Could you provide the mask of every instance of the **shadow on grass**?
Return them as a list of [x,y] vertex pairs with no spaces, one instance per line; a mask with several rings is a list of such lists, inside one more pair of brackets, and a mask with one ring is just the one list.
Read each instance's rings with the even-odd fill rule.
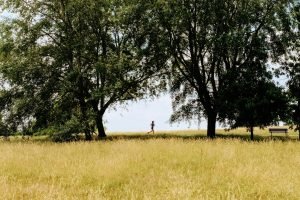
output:
[[[109,135],[105,138],[99,139],[95,136],[93,141],[108,141],[131,140],[147,140],[166,139],[164,140],[174,139],[188,141],[193,141],[197,140],[201,141],[205,141],[212,140],[204,134],[183,134],[185,133],[178,134],[166,133],[150,134],[137,133],[135,134],[117,134]],[[251,141],[250,134],[241,133],[217,133],[215,139],[228,140],[237,140],[249,142],[255,142],[278,141],[286,142],[291,141],[299,141],[298,137],[292,136],[273,136],[273,138],[267,135],[254,135],[254,139],[255,140]],[[52,142],[56,143],[48,136],[30,136],[22,137],[16,136],[12,136],[8,138],[0,137],[0,141],[7,142],[30,142],[28,143],[37,142]],[[76,140],[70,141],[61,141],[57,143],[86,141],[84,139],[84,135],[80,135]]]
[[[129,135],[121,135],[123,134],[117,135],[110,135],[105,138],[101,139],[103,141],[108,141],[127,140],[146,140],[165,139],[169,139],[190,140],[206,140],[204,141],[211,140],[207,136],[202,134],[184,135],[161,133],[160,134],[148,135],[137,134]],[[251,142],[250,135],[242,134],[216,134],[216,138],[214,139],[219,139],[230,140],[235,139],[243,141]],[[291,137],[281,136],[277,136],[272,138],[268,136],[263,136],[257,135],[255,136],[254,137],[254,142],[263,142],[272,140],[275,141],[280,141],[284,142],[289,141],[296,141],[296,139]]]

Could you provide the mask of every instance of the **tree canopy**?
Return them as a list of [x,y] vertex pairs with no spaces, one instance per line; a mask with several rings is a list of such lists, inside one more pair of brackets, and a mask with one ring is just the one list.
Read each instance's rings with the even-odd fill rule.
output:
[[103,116],[107,109],[119,103],[140,98],[147,94],[151,85],[157,86],[156,81],[148,82],[158,76],[160,65],[150,56],[151,40],[138,34],[140,29],[129,21],[133,5],[126,1],[122,2],[109,0],[73,1],[38,1],[9,1],[4,4],[19,16],[6,24],[6,28],[2,30],[2,46],[1,73],[9,86],[8,97],[3,95],[6,111],[11,118],[17,119],[15,123],[22,124],[29,121],[33,121],[36,128],[48,126],[52,123],[57,124],[63,124],[75,117],[82,126],[87,139],[91,139],[91,133],[96,125],[100,137],[106,137],[103,122]]
[[246,71],[241,73],[239,77],[235,77],[235,80],[231,80],[227,85],[228,88],[224,88],[221,101],[223,102],[220,114],[220,119],[223,119],[223,123],[229,124],[230,128],[247,127],[251,134],[251,139],[254,140],[254,127],[257,126],[263,128],[269,125],[276,125],[281,120],[286,120],[288,117],[288,96],[281,87],[275,85],[272,81],[270,72],[256,71]]
[[192,117],[202,115],[207,118],[208,122],[207,133],[208,137],[215,137],[215,128],[219,115],[222,110],[223,104],[221,95],[227,95],[222,91],[228,87],[229,81],[234,81],[246,69],[266,71],[267,67],[267,63],[272,59],[275,63],[277,57],[285,53],[286,45],[284,32],[289,30],[289,25],[286,19],[289,15],[289,9],[290,1],[282,0],[278,1],[268,0],[259,1],[255,0],[239,0],[235,1],[229,0],[216,1],[206,0],[194,0],[176,1],[166,0],[157,2],[157,21],[166,34],[156,36],[167,43],[165,52],[170,56],[169,65],[172,72],[171,83],[171,91],[173,95],[175,112],[172,119],[175,120],[189,119]]
[[282,61],[282,66],[280,69],[280,74],[286,76],[288,79],[287,84],[288,90],[290,97],[290,117],[288,123],[294,126],[295,124],[295,130],[298,130],[299,134],[299,140],[300,138],[300,58],[300,31],[299,33],[300,27],[300,4],[295,4],[297,5],[293,8],[291,16],[292,32],[290,36],[291,38],[289,46],[289,50]]
[[[103,117],[107,110],[117,105],[149,96],[154,96],[169,87],[173,102],[174,112],[170,121],[190,120],[195,117],[204,117],[208,120],[207,137],[215,138],[216,121],[229,123],[232,127],[266,125],[274,122],[286,107],[287,100],[282,88],[275,85],[272,80],[273,75],[270,69],[270,63],[285,66],[283,72],[291,77],[289,82],[290,94],[299,106],[298,88],[299,38],[299,7],[297,0],[131,0],[118,1],[114,0],[54,0],[46,1],[38,0],[26,1],[14,0],[10,1],[0,0],[0,9],[9,11],[15,16],[0,23],[0,81],[1,85],[0,100],[1,122],[12,131],[21,130],[35,131],[49,127],[59,127],[68,133],[83,132],[87,140],[91,140],[93,131],[97,130],[99,138],[106,136]],[[293,116],[298,116],[296,108]]]

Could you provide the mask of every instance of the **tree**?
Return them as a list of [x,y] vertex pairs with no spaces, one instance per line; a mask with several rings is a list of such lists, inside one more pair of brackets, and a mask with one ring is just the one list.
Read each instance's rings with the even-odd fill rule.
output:
[[291,20],[290,18],[291,23],[291,27],[290,42],[289,48],[282,62],[282,68],[278,71],[280,75],[284,75],[288,77],[287,85],[290,98],[290,111],[291,117],[286,122],[291,125],[291,127],[295,126],[295,131],[299,131],[299,141],[300,139],[300,58],[300,34],[299,30],[300,26],[300,3],[297,2],[292,11]]
[[289,100],[283,90],[284,89],[275,85],[272,81],[272,75],[261,68],[261,70],[256,69],[253,71],[248,70],[244,72],[235,80],[231,80],[223,91],[226,94],[222,94],[223,108],[220,116],[225,124],[229,124],[231,128],[247,127],[250,131],[252,141],[254,138],[254,126],[264,127],[271,124],[275,124],[280,120],[286,120],[288,113],[288,104]]
[[162,1],[157,1],[155,7],[157,19],[160,25],[158,28],[164,30],[164,34],[160,35],[160,40],[164,40],[167,43],[165,52],[171,55],[169,62],[172,71],[171,84],[171,89],[175,111],[172,120],[189,119],[196,116],[203,115],[208,119],[207,133],[208,137],[215,138],[215,126],[222,107],[221,94],[226,95],[223,91],[227,86],[228,78],[233,75],[239,76],[240,72],[246,68],[251,68],[253,63],[258,63],[265,68],[267,67],[267,62],[285,52],[285,42],[282,33],[286,27],[285,19],[289,12],[288,6],[291,4],[288,0],[238,0],[234,1],[230,0],[215,1],[209,0],[185,0],[183,1],[166,0]]
[[1,72],[10,86],[10,92],[15,91],[13,99],[7,109],[11,113],[21,107],[15,103],[21,101],[24,108],[20,122],[33,120],[38,127],[47,126],[52,123],[65,124],[67,120],[77,117],[84,131],[87,140],[90,140],[93,127],[97,127],[99,138],[106,136],[103,123],[103,117],[107,109],[130,100],[135,100],[142,97],[147,93],[150,86],[154,87],[158,85],[157,81],[148,81],[159,76],[159,65],[152,55],[151,39],[138,35],[140,28],[129,21],[133,10],[133,2],[125,1],[103,0],[47,1],[35,0],[33,1],[2,1],[3,5],[13,11],[18,17],[9,24],[10,28],[6,31],[3,46],[7,48],[2,52],[4,57],[1,61]]
[[289,121],[288,121],[290,125],[295,125],[295,131],[298,131],[299,135],[299,141],[300,139],[300,92],[299,94],[300,86],[300,81],[299,67],[295,67],[294,68],[295,71],[295,68],[298,68],[298,72],[296,76],[295,74],[292,79],[288,82],[289,89],[289,93],[291,97],[292,100],[290,106],[291,113],[291,117]]

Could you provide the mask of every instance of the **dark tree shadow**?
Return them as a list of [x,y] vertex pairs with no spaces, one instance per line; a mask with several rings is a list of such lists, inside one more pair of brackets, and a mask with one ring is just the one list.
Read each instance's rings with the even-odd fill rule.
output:
[[[187,141],[208,141],[213,139],[208,138],[205,133],[200,133],[192,134],[188,133],[184,134],[184,130],[183,133],[177,133],[179,134],[171,133],[163,133],[151,134],[151,135],[143,133],[125,134],[113,134],[109,135],[105,138],[99,140],[95,134],[93,141],[110,141],[131,140],[144,140],[142,141],[151,140],[168,140],[173,139]],[[294,135],[286,137],[285,135],[277,135],[272,137],[269,135],[264,134],[260,134],[254,135],[254,139],[255,140],[251,141],[250,134],[240,133],[227,133],[217,133],[215,139],[228,140],[238,140],[248,142],[256,142],[279,141],[285,142],[292,141],[299,141],[297,137]],[[28,143],[35,142],[55,142],[49,136],[39,137],[31,136],[27,138],[18,137],[14,137],[6,139],[4,137],[0,137],[0,141],[11,142],[30,142]],[[74,142],[85,141],[84,135],[79,135],[76,140],[66,141],[59,141],[63,143],[68,142]]]
[[[109,135],[105,138],[101,139],[103,141],[108,141],[127,140],[142,140],[169,139],[190,140],[201,140],[205,141],[210,140],[206,135],[202,134],[184,135],[163,133],[159,133],[159,134],[150,135],[140,134],[134,134],[130,135],[124,134]],[[289,141],[298,141],[294,138],[283,136],[276,136],[272,138],[268,136],[255,135],[253,141],[251,141],[250,136],[251,135],[241,134],[216,134],[216,138],[214,139],[219,139],[230,140],[235,139],[248,142],[264,142],[273,140],[274,141],[280,141],[284,142]]]

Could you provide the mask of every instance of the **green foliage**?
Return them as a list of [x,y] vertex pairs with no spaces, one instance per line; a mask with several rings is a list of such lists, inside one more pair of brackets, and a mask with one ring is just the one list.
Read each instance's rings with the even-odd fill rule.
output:
[[43,128],[45,129],[36,130],[33,135],[36,136],[50,136],[58,132],[58,131],[57,127],[55,127],[51,126],[53,127]]
[[157,86],[157,81],[148,81],[158,76],[160,66],[153,62],[152,51],[148,50],[147,38],[143,36],[143,30],[138,31],[139,27],[129,21],[135,4],[125,1],[121,2],[110,0],[95,0],[57,1],[53,0],[45,2],[41,1],[26,2],[22,1],[4,1],[2,7],[9,9],[19,17],[5,23],[1,36],[2,43],[1,48],[0,71],[5,81],[10,87],[8,91],[11,101],[5,104],[5,112],[19,125],[32,119],[35,131],[50,126],[60,126],[65,124],[64,122],[71,119],[72,115],[76,115],[84,127],[83,131],[86,135],[87,139],[91,139],[90,121],[94,121],[98,129],[99,137],[105,137],[105,132],[103,122],[103,116],[107,109],[130,100],[135,100],[144,96],[149,88]]
[[[215,137],[215,125],[218,115],[222,114],[222,95],[226,95],[224,89],[229,88],[227,84],[236,79],[243,71],[248,69],[260,71],[266,71],[267,63],[271,61],[276,62],[279,56],[285,53],[288,39],[285,34],[281,34],[289,31],[289,14],[292,1],[284,0],[275,1],[271,0],[223,0],[219,1],[203,0],[189,0],[185,1],[173,0],[156,1],[156,3],[152,13],[159,24],[159,30],[163,30],[163,34],[157,35],[160,41],[165,41],[158,44],[166,44],[164,52],[169,58],[169,70],[172,74],[170,84],[173,101],[173,105],[175,112],[171,120],[190,119],[194,117],[205,116],[208,120],[208,136]],[[153,27],[157,30],[157,25]]]
[[65,142],[74,141],[78,139],[78,134],[84,132],[84,128],[80,122],[79,119],[73,116],[73,117],[62,126],[61,127],[57,132],[51,135],[51,137],[52,141],[57,142]]
[[288,83],[287,81],[288,90],[290,98],[290,116],[287,120],[287,123],[291,125],[291,127],[295,127],[295,131],[299,131],[299,140],[300,138],[300,58],[300,31],[299,32],[300,24],[300,2],[298,2],[294,8],[291,16],[293,24],[293,29],[291,37],[290,47],[285,59],[282,62],[281,75],[283,74],[289,78]]
[[283,89],[275,85],[271,80],[271,75],[268,73],[246,71],[235,80],[228,83],[228,88],[224,89],[225,94],[222,95],[223,99],[222,100],[223,109],[219,117],[222,119],[225,124],[229,124],[231,128],[243,127],[247,127],[251,130],[251,138],[253,139],[253,126],[264,127],[272,124],[276,124],[280,121],[286,120],[289,114],[288,104],[289,100],[287,96],[283,91]]
[[[127,1],[105,0],[91,0],[9,1],[1,0],[0,9],[12,12],[17,17],[1,22],[0,27],[0,110],[3,117],[2,123],[12,132],[21,131],[29,134],[52,127],[59,130],[57,134],[68,140],[79,133],[84,133],[87,140],[92,139],[92,132],[97,128],[99,137],[106,137],[103,121],[103,116],[109,108],[148,96],[155,96],[158,92],[165,91],[168,83],[173,100],[174,112],[170,121],[190,120],[196,117],[205,117],[208,121],[208,137],[214,137],[216,121],[229,121],[233,127],[244,125],[249,126],[269,124],[274,121],[284,108],[286,101],[283,91],[271,82],[272,74],[268,74],[268,62],[278,63],[285,53],[292,52],[289,57],[294,61],[299,58],[292,53],[299,51],[299,6],[292,0],[157,0],[149,1],[139,0]],[[289,70],[289,75],[293,79],[289,82],[291,96],[294,96],[294,105],[298,103],[298,65],[293,61],[293,65],[286,65]],[[299,119],[298,108],[294,108],[294,121]],[[267,115],[258,115],[262,111]]]

